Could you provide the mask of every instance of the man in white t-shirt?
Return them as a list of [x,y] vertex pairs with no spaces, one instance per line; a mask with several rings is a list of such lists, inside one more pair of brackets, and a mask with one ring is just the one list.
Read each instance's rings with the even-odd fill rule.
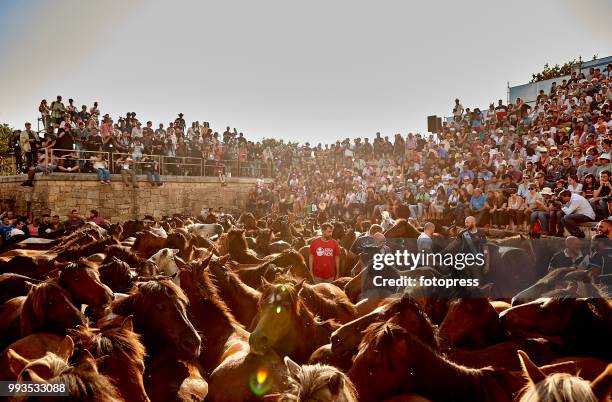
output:
[[433,248],[433,242],[432,237],[435,231],[435,225],[431,222],[426,222],[423,227],[423,231],[417,239],[417,248],[418,252],[432,252]]

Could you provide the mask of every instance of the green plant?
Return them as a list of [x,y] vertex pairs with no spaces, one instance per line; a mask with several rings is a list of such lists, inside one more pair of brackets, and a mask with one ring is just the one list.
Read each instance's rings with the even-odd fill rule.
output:
[[565,63],[561,67],[557,64],[551,68],[547,62],[543,68],[542,72],[536,74],[532,74],[532,83],[542,81],[567,75],[570,75],[574,67],[577,63],[576,59]]
[[0,175],[8,175],[12,174],[12,157],[8,153],[8,147],[13,131],[7,124],[2,123],[0,126]]

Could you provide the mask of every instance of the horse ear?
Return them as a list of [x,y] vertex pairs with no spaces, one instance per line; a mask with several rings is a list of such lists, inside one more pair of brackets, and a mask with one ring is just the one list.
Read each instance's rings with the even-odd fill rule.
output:
[[527,353],[521,350],[518,350],[519,359],[524,373],[526,377],[531,383],[536,384],[545,379],[546,375],[532,362]]
[[344,378],[342,374],[338,372],[337,372],[329,378],[328,383],[328,387],[330,391],[333,395],[338,395],[344,387]]
[[32,289],[36,287],[36,284],[31,283],[33,282],[25,281],[26,294],[29,293]]
[[294,378],[299,378],[302,372],[302,370],[301,366],[296,363],[287,356],[284,357],[284,362],[288,370],[290,375]]
[[50,278],[58,279],[60,277],[61,271],[60,269],[55,269],[47,273],[47,277]]
[[10,370],[17,378],[25,366],[29,364],[29,360],[23,357],[13,350],[14,349],[9,348],[7,352],[7,357]]
[[125,330],[133,332],[133,315],[128,315],[124,320],[121,325],[121,328]]
[[83,352],[82,358],[78,364],[78,367],[86,371],[92,371],[96,373],[98,373],[98,371],[95,358],[92,355],[89,351],[85,349]]
[[56,354],[65,361],[67,362],[68,360],[72,355],[74,351],[74,342],[70,336],[64,336],[66,337],[62,340],[58,346],[58,350],[57,350]]
[[598,401],[607,401],[608,396],[612,393],[612,364],[609,364],[602,374],[599,375],[591,384],[591,388]]

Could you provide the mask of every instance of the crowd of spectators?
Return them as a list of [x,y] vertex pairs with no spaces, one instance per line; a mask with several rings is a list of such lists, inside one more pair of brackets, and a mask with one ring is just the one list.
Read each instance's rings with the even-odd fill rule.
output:
[[[420,222],[430,221],[460,225],[467,215],[476,216],[478,225],[561,236],[566,228],[574,236],[584,236],[578,227],[581,223],[608,216],[608,202],[611,196],[612,94],[612,64],[603,71],[592,69],[587,74],[577,73],[553,85],[547,94],[542,90],[532,106],[519,99],[506,105],[501,99],[486,110],[465,108],[457,98],[452,108],[453,118],[445,121],[439,131],[431,135],[415,134],[384,136],[377,132],[374,138],[346,138],[331,144],[292,144],[281,141],[273,146],[247,140],[244,135],[229,127],[221,134],[211,130],[208,123],[197,121],[188,126],[182,113],[167,127],[160,123],[156,129],[150,120],[143,126],[132,112],[114,122],[109,115],[100,116],[99,106],[77,108],[71,99],[66,107],[59,96],[49,107],[44,100],[39,107],[46,131],[43,140],[29,126],[15,133],[14,147],[21,147],[19,164],[41,170],[88,171],[88,160],[79,157],[86,151],[94,153],[101,182],[107,183],[110,172],[121,173],[126,186],[135,184],[131,164],[145,162],[151,184],[159,183],[159,169],[154,156],[201,158],[208,161],[203,172],[183,166],[164,167],[164,174],[220,174],[221,161],[238,161],[243,164],[237,174],[259,177],[249,196],[248,209],[260,216],[272,211],[300,216],[322,212],[333,218],[377,221],[384,210],[394,218],[412,218]],[[111,165],[104,159],[107,152],[120,154]],[[73,151],[37,152],[44,148],[68,149]],[[264,171],[275,180],[271,183],[264,180]],[[50,163],[40,165],[40,158],[51,158]]]

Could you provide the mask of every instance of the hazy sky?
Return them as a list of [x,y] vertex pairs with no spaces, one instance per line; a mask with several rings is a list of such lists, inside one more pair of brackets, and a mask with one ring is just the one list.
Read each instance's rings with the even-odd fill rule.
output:
[[273,137],[318,143],[348,137],[425,131],[427,114],[450,115],[454,98],[458,96],[466,107],[487,107],[489,102],[506,96],[506,83],[523,84],[547,62],[560,64],[581,55],[588,60],[597,52],[601,57],[612,55],[612,3],[608,0],[452,1],[336,0],[300,2],[273,0],[251,1],[63,1],[0,0],[0,121],[20,128],[26,120],[35,122],[39,101],[45,97],[50,103],[58,94],[74,98],[78,106],[99,101],[102,112],[117,116],[133,110],[141,120],[166,123],[183,111],[187,120],[209,121],[213,129],[221,131],[228,124],[251,138]]

